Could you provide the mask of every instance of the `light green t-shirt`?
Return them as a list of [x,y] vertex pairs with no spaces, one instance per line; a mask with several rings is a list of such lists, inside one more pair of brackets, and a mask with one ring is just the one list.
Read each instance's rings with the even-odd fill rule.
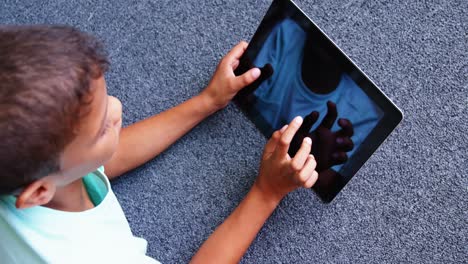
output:
[[0,196],[0,263],[149,263],[160,263],[146,256],[147,241],[142,238],[134,237],[120,205],[113,192],[102,167],[84,177],[83,182],[95,207],[82,212],[65,212],[40,206],[19,210],[15,206],[16,198],[10,195],[6,196]]
[[98,177],[97,177],[93,174],[88,174],[87,176],[83,177],[82,181],[91,200],[94,206],[98,206],[104,199],[108,191],[106,184]]

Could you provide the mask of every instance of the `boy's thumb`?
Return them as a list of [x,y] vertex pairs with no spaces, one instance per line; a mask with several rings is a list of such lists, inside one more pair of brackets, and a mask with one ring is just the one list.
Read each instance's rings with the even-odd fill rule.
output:
[[261,72],[259,68],[253,68],[251,69],[243,74],[243,75],[237,77],[239,86],[238,89],[239,90],[249,85],[259,78]]

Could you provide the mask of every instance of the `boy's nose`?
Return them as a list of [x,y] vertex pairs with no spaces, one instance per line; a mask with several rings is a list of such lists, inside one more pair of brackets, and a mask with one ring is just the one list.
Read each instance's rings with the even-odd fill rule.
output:
[[115,97],[113,96],[109,96],[109,103],[110,109],[109,109],[112,114],[112,121],[113,125],[117,125],[117,124],[122,118],[122,105],[120,101]]

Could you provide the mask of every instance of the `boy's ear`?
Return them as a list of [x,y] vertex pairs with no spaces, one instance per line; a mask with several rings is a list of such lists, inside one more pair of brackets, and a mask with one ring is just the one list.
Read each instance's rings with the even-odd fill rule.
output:
[[23,191],[17,196],[16,205],[17,209],[23,209],[46,204],[51,201],[51,200],[55,194],[56,188],[55,184],[48,177],[44,177],[31,183],[23,189]]

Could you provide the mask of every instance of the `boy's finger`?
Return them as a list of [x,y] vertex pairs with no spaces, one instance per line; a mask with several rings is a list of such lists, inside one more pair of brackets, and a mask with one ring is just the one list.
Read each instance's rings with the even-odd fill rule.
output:
[[313,173],[306,182],[303,186],[305,188],[312,188],[314,184],[315,184],[318,179],[318,174],[315,170]]
[[341,128],[342,129],[338,131],[338,136],[343,137],[350,137],[354,135],[354,131],[352,123],[347,119],[341,118],[338,120],[338,124]]
[[312,155],[308,155],[307,160],[303,168],[297,175],[298,175],[298,180],[297,178],[298,183],[302,186],[305,186],[312,176],[313,177],[315,173],[316,175],[315,167],[316,169],[316,161]]
[[274,132],[272,136],[269,140],[265,146],[264,153],[264,155],[266,155],[270,153],[273,153],[276,147],[278,141],[281,136],[282,133],[281,130],[278,130]]
[[261,73],[260,69],[256,68],[253,68],[241,75],[242,76],[235,77],[235,83],[234,87],[236,91],[238,91],[245,87],[249,85],[253,82],[259,77]]
[[337,109],[336,104],[330,101],[328,101],[327,104],[327,113],[322,122],[321,125],[329,129],[331,129],[337,117]]
[[354,144],[352,140],[348,137],[343,137],[345,138],[339,137],[336,140],[337,146],[339,149],[345,152],[351,151],[354,148]]
[[239,60],[247,48],[248,47],[248,43],[244,41],[241,41],[233,48],[227,53],[226,58],[227,58],[231,61],[236,59]]
[[289,146],[295,134],[301,125],[303,121],[302,117],[298,116],[299,117],[294,118],[281,136],[277,145],[277,147],[275,151],[279,158],[283,158],[288,152]]
[[238,60],[234,60],[231,64],[232,69],[235,70],[236,70],[240,63],[240,61]]
[[301,171],[304,166],[305,163],[309,156],[311,149],[312,140],[308,137],[305,137],[300,148],[294,157],[291,162],[291,169],[297,172]]
[[303,124],[301,128],[302,129],[307,133],[310,132],[310,131],[312,127],[318,119],[319,115],[320,114],[316,111],[312,111],[311,113],[304,118],[304,120]]

